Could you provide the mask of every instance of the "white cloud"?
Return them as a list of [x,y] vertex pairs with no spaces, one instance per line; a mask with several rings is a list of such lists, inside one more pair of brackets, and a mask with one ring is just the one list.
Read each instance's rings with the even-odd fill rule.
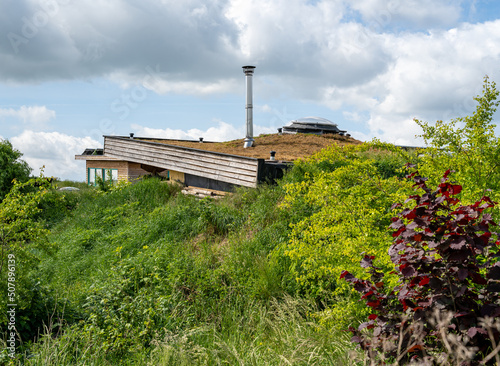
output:
[[75,155],[79,155],[87,148],[96,148],[103,145],[89,137],[85,137],[81,138],[67,135],[56,132],[35,132],[30,130],[26,130],[18,136],[12,137],[10,140],[14,147],[23,153],[22,159],[26,161],[33,170],[34,175],[38,174],[41,167],[45,166],[44,175],[81,181],[85,181],[85,163],[80,161],[75,161]]
[[[218,120],[218,126],[209,128],[205,131],[198,129],[190,129],[186,131],[179,129],[158,129],[150,128],[136,124],[132,124],[131,128],[135,131],[135,135],[139,137],[149,137],[182,140],[197,140],[201,137],[203,137],[205,141],[227,141],[245,138],[245,127],[237,128],[227,123]],[[276,129],[254,125],[254,134],[255,136],[266,133],[274,133]]]
[[[422,144],[421,140],[415,139],[415,135],[421,133],[412,118],[417,118],[433,122],[440,119],[445,120],[470,114],[476,105],[471,98],[480,93],[483,77],[488,73],[494,81],[499,74],[496,66],[500,60],[500,21],[472,25],[468,23],[446,31],[437,31],[426,34],[422,33],[408,33],[396,35],[387,34],[381,35],[383,47],[391,53],[393,60],[386,69],[370,81],[344,87],[336,85],[324,88],[322,102],[334,110],[352,106],[359,112],[364,111],[370,116],[366,122],[368,130],[367,136],[378,137],[386,141],[407,145]],[[344,112],[344,117],[349,119],[350,115]]]
[[254,107],[255,109],[265,113],[273,113],[273,108],[267,104],[263,104],[265,105],[255,105]]
[[191,95],[206,95],[228,93],[237,89],[241,82],[236,82],[236,79],[223,80],[212,82],[207,82],[181,81],[175,82],[177,81],[161,80],[159,79],[151,83],[143,82],[143,86],[148,89],[153,91],[158,94],[164,94],[171,93]]
[[[24,17],[29,20],[40,8],[41,3],[29,0],[11,2],[0,0],[1,7],[9,10],[0,13],[0,34],[15,33],[26,38],[15,50],[7,37],[0,39],[0,81],[7,83],[30,83],[48,80],[107,78],[124,87],[144,87],[161,95],[175,94],[206,95],[245,92],[241,65],[256,64],[255,93],[259,95],[258,111],[273,114],[280,123],[288,122],[287,113],[271,108],[273,98],[279,97],[294,102],[312,102],[334,110],[345,109],[344,118],[366,126],[362,134],[411,144],[415,131],[414,117],[430,120],[445,119],[470,112],[472,95],[476,94],[484,75],[499,76],[500,48],[500,20],[475,24],[459,23],[464,2],[452,0],[253,0],[214,0],[158,1],[106,0],[65,2],[31,38],[22,34]],[[207,129],[153,129],[134,124],[139,134],[185,139],[227,140],[243,137],[244,130],[220,122],[218,126]],[[32,132],[55,117],[55,112],[42,107],[23,107],[18,110],[0,109],[0,116],[17,118],[27,123]]]
[[358,122],[362,120],[362,116],[357,112],[343,111],[342,114],[345,119],[348,120],[356,122]]
[[35,128],[40,130],[45,128],[47,122],[56,117],[56,112],[47,108],[46,106],[27,106],[23,105],[17,110],[12,108],[4,109],[0,108],[0,118],[5,117],[12,117],[21,121],[22,121],[25,126]]
[[354,9],[359,11],[366,23],[373,29],[384,28],[388,25],[400,24],[404,23],[405,27],[411,27],[411,26],[428,28],[445,27],[456,25],[461,13],[461,2],[454,0],[356,0],[352,0],[349,5]]

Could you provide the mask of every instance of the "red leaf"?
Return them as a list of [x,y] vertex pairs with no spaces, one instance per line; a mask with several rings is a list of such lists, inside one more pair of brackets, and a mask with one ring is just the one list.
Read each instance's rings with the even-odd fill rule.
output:
[[341,272],[340,279],[343,279],[348,273],[349,275],[349,272],[344,270],[344,271]]
[[402,226],[399,230],[393,233],[392,236],[395,237],[399,236],[401,233],[405,231],[406,227],[404,226]]
[[415,352],[423,350],[423,346],[421,345],[414,345],[414,346],[408,349],[408,353]]
[[380,305],[380,301],[378,300],[375,301],[367,302],[367,306],[369,306],[373,308],[378,307]]
[[368,319],[373,320],[374,320],[379,316],[375,314],[370,314],[372,315],[369,315]]
[[491,232],[486,232],[480,237],[483,241],[483,242],[485,245],[489,243],[488,242],[491,236]]
[[416,210],[414,210],[416,209],[412,210],[408,213],[403,215],[403,217],[405,217],[407,219],[411,220],[415,218],[416,216]]
[[451,185],[451,190],[453,195],[459,194],[462,190],[462,186],[460,185]]
[[463,268],[462,268],[457,272],[457,276],[460,281],[461,281],[465,280],[468,276],[468,272],[467,269]]
[[423,277],[421,281],[419,283],[420,286],[423,286],[429,283],[430,281],[429,277],[425,276],[426,277]]
[[363,294],[362,299],[364,299],[374,294],[374,291],[371,291],[367,292],[364,296]]
[[487,331],[485,329],[476,327],[471,327],[473,328],[469,328],[469,330],[467,332],[468,336],[472,338],[478,333],[483,334],[487,334]]
[[423,238],[423,235],[421,234],[417,234],[414,236],[414,240],[417,242],[421,242]]
[[415,273],[416,272],[414,267],[410,265],[405,265],[405,266],[402,270],[400,266],[401,273],[402,273],[404,277],[412,277]]

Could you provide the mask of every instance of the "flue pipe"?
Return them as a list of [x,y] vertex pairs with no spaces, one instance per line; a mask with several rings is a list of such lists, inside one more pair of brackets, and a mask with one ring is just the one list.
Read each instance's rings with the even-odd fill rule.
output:
[[253,98],[252,81],[252,77],[254,72],[255,66],[243,66],[243,70],[246,77],[246,136],[244,142],[244,148],[252,147],[254,142],[253,135]]

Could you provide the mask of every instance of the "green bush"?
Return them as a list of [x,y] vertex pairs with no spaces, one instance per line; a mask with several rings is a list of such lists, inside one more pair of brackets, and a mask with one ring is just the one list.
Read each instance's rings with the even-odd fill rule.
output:
[[[399,177],[402,166],[396,169],[397,163],[401,163],[401,157],[389,151],[374,151],[370,145],[344,147],[334,146],[299,164],[304,173],[301,179],[297,181],[297,175],[292,176],[291,182],[284,185],[286,193],[281,206],[283,210],[294,212],[304,212],[304,218],[292,224],[289,240],[281,245],[282,253],[289,258],[291,273],[295,279],[299,293],[315,298],[319,302],[327,302],[330,307],[325,315],[329,319],[338,315],[336,321],[339,327],[353,321],[356,316],[363,313],[362,307],[355,304],[349,307],[354,318],[345,316],[341,309],[335,311],[336,302],[345,308],[344,298],[350,298],[351,289],[339,278],[342,268],[352,270],[359,276],[367,276],[358,267],[361,252],[380,257],[378,265],[382,267],[388,275],[392,268],[388,259],[380,254],[386,253],[391,243],[391,238],[387,230],[392,214],[390,207],[394,201],[404,197],[409,190],[409,185]],[[318,166],[329,167],[323,171]],[[325,160],[333,163],[324,164]]]

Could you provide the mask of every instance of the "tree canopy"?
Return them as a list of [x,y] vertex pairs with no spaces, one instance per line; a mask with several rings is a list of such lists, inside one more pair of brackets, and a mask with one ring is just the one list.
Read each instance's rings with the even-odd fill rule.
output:
[[453,119],[449,121],[438,121],[434,124],[418,120],[414,120],[423,130],[422,136],[428,146],[422,156],[418,167],[420,172],[435,182],[440,181],[440,173],[448,169],[455,170],[454,179],[465,187],[461,199],[468,203],[473,202],[478,197],[487,194],[494,200],[498,200],[500,189],[500,137],[496,136],[495,131],[496,126],[492,120],[500,102],[498,98],[500,92],[496,89],[496,84],[485,77],[482,94],[473,98],[478,103],[472,115]]
[[23,154],[12,146],[12,144],[7,140],[0,140],[0,201],[2,201],[12,187],[14,178],[22,182],[28,181],[31,169],[27,163],[21,159]]

